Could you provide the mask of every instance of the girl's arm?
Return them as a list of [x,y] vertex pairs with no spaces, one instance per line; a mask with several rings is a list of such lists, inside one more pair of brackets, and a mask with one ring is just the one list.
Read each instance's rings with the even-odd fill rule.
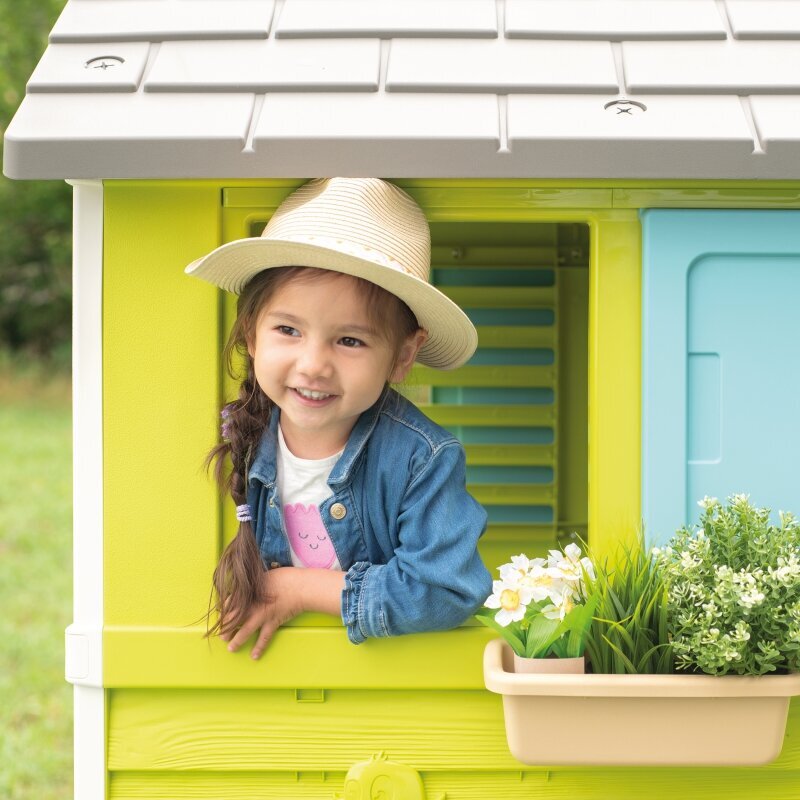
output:
[[304,612],[318,612],[339,616],[341,607],[341,596],[344,585],[345,572],[322,569],[284,567],[263,572],[264,592],[269,600],[253,606],[246,620],[236,633],[220,637],[229,642],[228,650],[233,653],[242,646],[254,632],[261,629],[251,653],[252,659],[258,659],[266,648],[275,632],[283,624]]
[[478,553],[477,544],[487,524],[487,511],[467,492],[465,455],[462,446],[454,440],[438,448],[406,488],[397,519],[399,544],[387,563],[356,562],[347,572],[342,600],[342,614],[350,640],[357,644],[368,638],[447,629],[458,626],[478,609],[491,592],[492,580]]

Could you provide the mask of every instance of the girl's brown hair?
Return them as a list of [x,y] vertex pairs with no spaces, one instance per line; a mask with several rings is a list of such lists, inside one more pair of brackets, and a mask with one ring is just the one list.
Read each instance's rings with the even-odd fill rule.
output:
[[[247,345],[254,345],[256,328],[261,311],[279,289],[294,280],[309,280],[319,275],[342,275],[331,271],[298,266],[269,269],[257,274],[244,288],[237,303],[237,316],[223,353],[230,377],[240,380],[238,397],[224,407],[223,440],[209,452],[205,462],[207,469],[213,465],[215,479],[223,493],[229,493],[237,506],[247,503],[247,482],[249,469],[260,441],[269,424],[273,403],[257,384]],[[264,570],[251,521],[241,521],[235,537],[225,549],[213,575],[212,595],[208,611],[206,636],[232,633],[242,625],[252,605],[269,600],[264,588]],[[419,329],[418,321],[407,305],[398,298],[375,284],[359,278],[351,278],[356,281],[376,330],[393,348],[396,361],[403,343]],[[234,364],[236,355],[245,366],[243,377]]]

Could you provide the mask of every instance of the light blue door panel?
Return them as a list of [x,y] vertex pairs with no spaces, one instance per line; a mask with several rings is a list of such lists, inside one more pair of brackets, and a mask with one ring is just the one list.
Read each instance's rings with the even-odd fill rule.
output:
[[704,211],[650,210],[643,212],[643,512],[649,541],[664,542],[676,528],[698,519],[697,501],[706,495],[722,498],[745,491],[757,505],[800,512],[800,481],[798,477],[800,437],[800,211]]

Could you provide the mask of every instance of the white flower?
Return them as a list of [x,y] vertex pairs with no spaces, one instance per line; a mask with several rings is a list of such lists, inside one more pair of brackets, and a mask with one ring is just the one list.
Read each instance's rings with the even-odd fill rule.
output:
[[704,509],[709,509],[719,504],[719,500],[715,497],[704,496],[703,499],[697,502],[697,505]]
[[682,551],[680,558],[680,567],[687,570],[690,570],[697,566],[699,563],[692,555],[689,551]]
[[511,557],[511,564],[522,573],[527,572],[530,567],[530,561],[525,554],[519,554]]
[[574,543],[570,543],[564,549],[563,554],[557,550],[549,551],[548,564],[550,568],[560,571],[553,576],[562,580],[578,584],[582,581],[584,570],[593,580],[595,576],[593,566],[588,557],[581,557],[581,549]]
[[496,622],[504,627],[513,622],[517,622],[523,619],[528,605],[532,599],[531,590],[514,581],[502,580],[493,582],[493,592],[485,602],[485,606],[491,609],[501,609],[495,616]]
[[800,563],[795,555],[791,554],[788,560],[785,557],[779,556],[777,561],[778,565],[776,568],[768,567],[768,574],[775,580],[781,583],[788,585],[800,577]]
[[736,506],[743,505],[747,505],[749,500],[749,494],[744,494],[740,493],[731,496],[730,501],[732,505]]
[[529,560],[524,554],[511,556],[511,563],[502,565],[499,569],[501,580],[505,580],[522,579],[528,572],[535,561],[539,561],[542,559],[534,559],[534,561]]
[[556,603],[543,607],[541,614],[549,619],[556,620],[563,620],[566,615],[575,607],[572,590],[567,585]]
[[581,553],[580,549],[576,543],[569,543],[564,549],[564,553],[569,560],[576,563],[580,560]]
[[765,595],[753,588],[751,591],[742,593],[739,599],[739,604],[746,608],[750,609],[759,604],[765,599]]
[[551,567],[546,567],[536,564],[521,581],[521,585],[530,590],[533,600],[539,602],[548,598],[555,602],[555,598],[560,597],[563,586],[563,580],[559,570]]

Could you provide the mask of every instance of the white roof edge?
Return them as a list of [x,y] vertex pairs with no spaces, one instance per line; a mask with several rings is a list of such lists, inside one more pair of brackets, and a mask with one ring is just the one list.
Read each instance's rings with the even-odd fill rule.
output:
[[648,0],[648,9],[638,0],[405,0],[401,3],[338,0],[69,0],[5,137],[4,173],[18,179],[190,178],[291,177],[338,174],[486,178],[800,179],[800,0]]

